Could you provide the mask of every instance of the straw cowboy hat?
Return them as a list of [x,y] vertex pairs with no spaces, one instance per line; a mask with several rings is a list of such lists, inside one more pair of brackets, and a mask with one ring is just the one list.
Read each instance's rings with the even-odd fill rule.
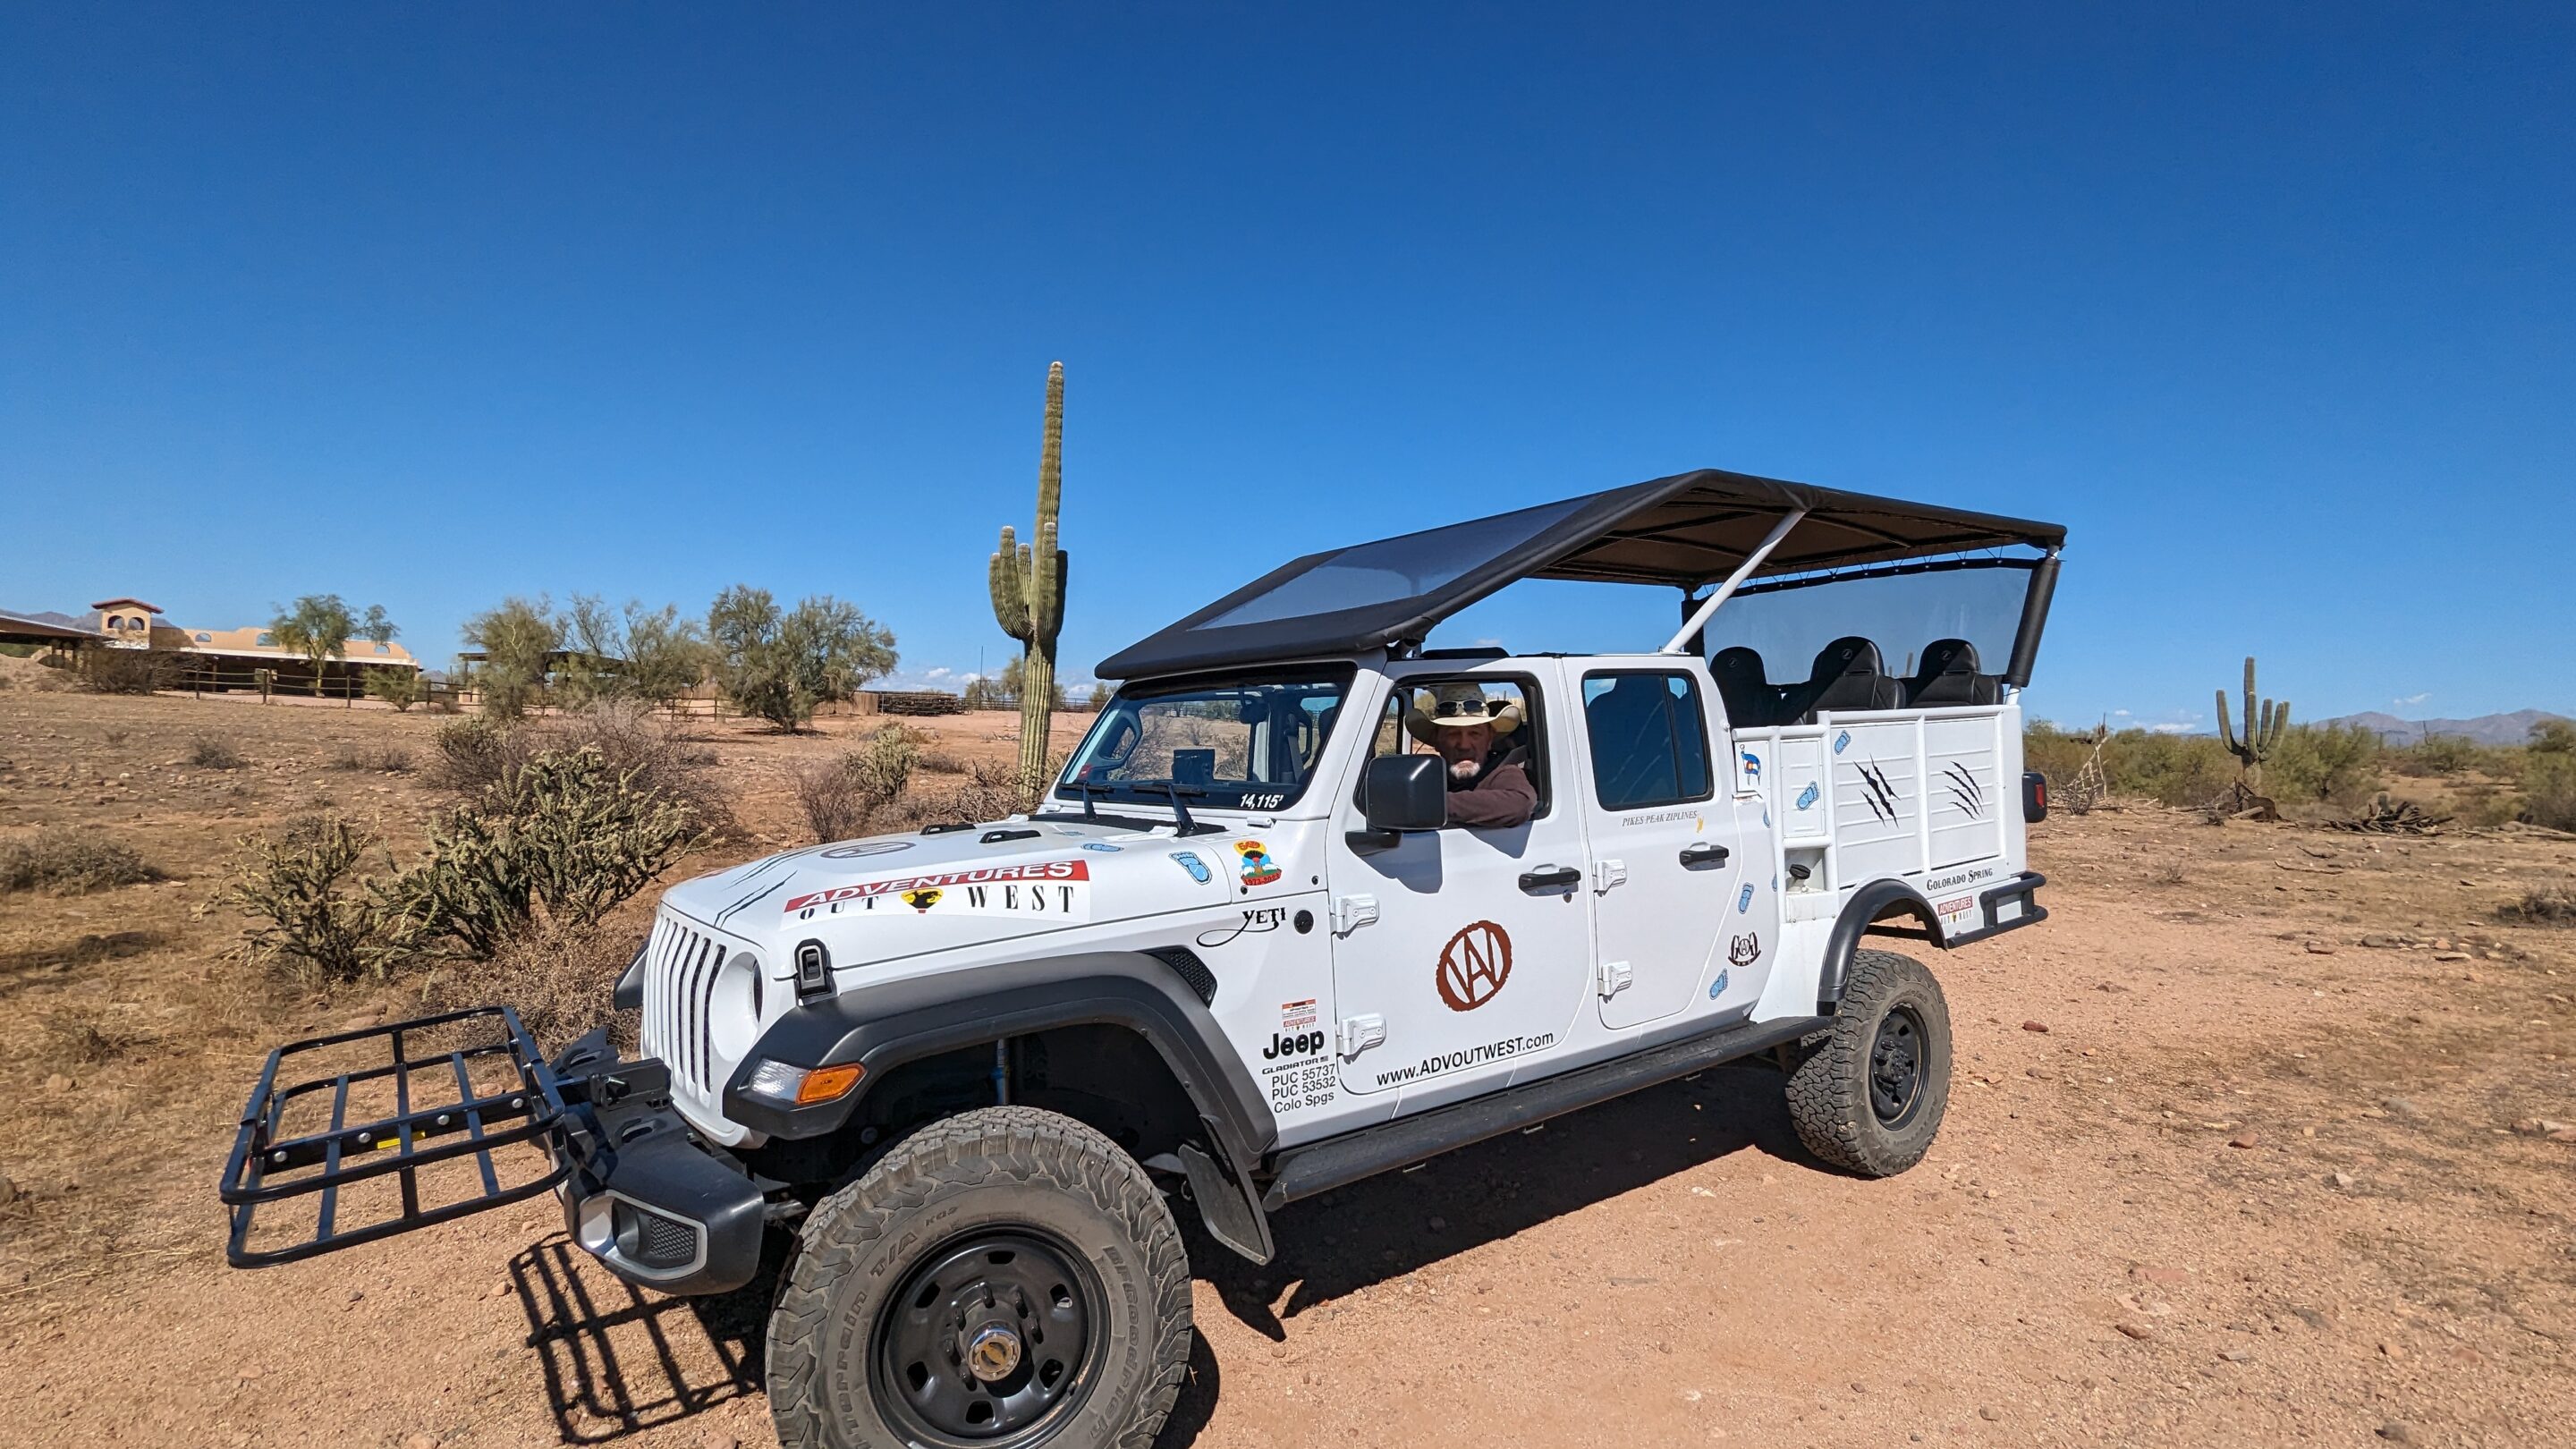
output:
[[1491,726],[1497,734],[1508,734],[1521,724],[1521,707],[1516,703],[1489,701],[1478,684],[1457,680],[1415,694],[1413,709],[1406,716],[1407,724],[1416,738],[1427,738],[1435,727]]

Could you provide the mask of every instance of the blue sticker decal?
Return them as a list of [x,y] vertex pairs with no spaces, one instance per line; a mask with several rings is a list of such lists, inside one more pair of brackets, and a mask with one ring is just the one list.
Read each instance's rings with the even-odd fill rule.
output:
[[1740,754],[1744,773],[1753,781],[1759,782],[1761,778],[1762,760],[1757,754],[1747,751]]
[[1766,802],[1762,809],[1762,822],[1765,828],[1770,828],[1773,822],[1769,807]]
[[1708,995],[1710,999],[1715,1000],[1721,997],[1728,987],[1730,974],[1727,969],[1722,969],[1709,987]]
[[1820,788],[1816,782],[1810,781],[1795,800],[1795,808],[1802,811],[1812,808],[1820,797]]
[[1116,853],[1122,851],[1124,847],[1109,842],[1092,841],[1084,842],[1081,848],[1085,850],[1109,853]]
[[1751,883],[1747,883],[1740,889],[1738,907],[1740,913],[1748,912],[1755,893],[1755,888]]
[[1774,875],[1771,879],[1770,889],[1775,893],[1779,890],[1779,879],[1776,871]]
[[1832,745],[1833,752],[1838,755],[1843,752],[1850,742],[1851,738],[1850,733],[1846,730],[1838,733]]
[[1171,858],[1189,873],[1193,880],[1201,884],[1207,884],[1212,878],[1209,867],[1192,851],[1173,852]]

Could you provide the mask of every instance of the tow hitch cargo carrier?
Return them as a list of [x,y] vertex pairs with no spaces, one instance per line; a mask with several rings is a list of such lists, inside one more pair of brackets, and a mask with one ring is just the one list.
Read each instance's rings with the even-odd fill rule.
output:
[[722,1292],[747,1280],[759,1250],[763,1200],[757,1183],[697,1142],[669,1103],[667,1070],[658,1060],[622,1061],[596,1032],[547,1062],[511,1007],[472,1008],[298,1041],[271,1051],[240,1117],[219,1190],[229,1216],[228,1261],[244,1268],[290,1262],[556,1192],[565,1205],[568,1227],[583,1246],[631,1278],[676,1292]]

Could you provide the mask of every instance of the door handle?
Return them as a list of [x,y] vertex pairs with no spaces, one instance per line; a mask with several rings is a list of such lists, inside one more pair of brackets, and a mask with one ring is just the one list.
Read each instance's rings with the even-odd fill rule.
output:
[[1730,852],[1726,846],[1701,841],[1685,848],[1679,854],[1679,861],[1685,868],[1703,865],[1722,865],[1728,860]]
[[1582,879],[1582,873],[1575,868],[1544,865],[1518,876],[1519,888],[1525,892],[1535,893],[1578,886]]

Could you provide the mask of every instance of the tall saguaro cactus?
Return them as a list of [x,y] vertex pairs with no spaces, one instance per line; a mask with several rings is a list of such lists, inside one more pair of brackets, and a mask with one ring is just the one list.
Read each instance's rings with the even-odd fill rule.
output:
[[2227,694],[2222,687],[2216,692],[2217,714],[2224,746],[2240,760],[2247,777],[2249,789],[2260,793],[2261,768],[2289,722],[2290,707],[2287,701],[2262,700],[2258,708],[2255,659],[2249,655],[2245,662],[2244,689],[2244,727],[2241,739],[2231,727]]
[[1064,367],[1058,362],[1049,365],[1036,517],[1031,543],[1019,543],[1011,525],[1001,528],[999,549],[990,560],[990,586],[996,617],[1005,633],[1022,643],[1020,779],[1023,789],[1033,794],[1043,785],[1047,767],[1057,645],[1065,597],[1068,556],[1058,545]]

